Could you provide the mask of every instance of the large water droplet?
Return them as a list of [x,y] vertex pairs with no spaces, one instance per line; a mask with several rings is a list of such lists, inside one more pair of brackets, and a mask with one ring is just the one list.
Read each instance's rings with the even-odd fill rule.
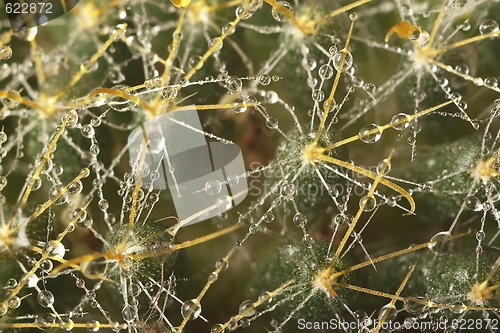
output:
[[0,60],[6,60],[10,59],[13,53],[11,47],[9,46],[2,46],[0,49]]
[[396,309],[393,305],[389,304],[388,304],[384,306],[383,306],[379,312],[378,319],[380,321],[384,320],[384,322],[388,322],[392,321],[396,318],[397,314],[397,310]]
[[415,42],[418,46],[423,47],[428,44],[428,43],[430,40],[430,36],[428,32],[424,31],[422,31],[419,35]]
[[377,165],[376,172],[379,174],[385,174],[389,173],[389,172],[391,168],[391,163],[387,160],[383,160]]
[[249,300],[246,300],[242,302],[239,307],[239,314],[245,317],[249,317],[254,315],[256,312],[255,308],[253,306],[253,302]]
[[303,227],[305,226],[307,222],[307,218],[304,214],[300,213],[296,213],[293,218],[293,220],[294,224],[298,227]]
[[176,87],[165,87],[162,91],[162,97],[168,100],[172,100],[176,98],[178,91]]
[[269,85],[271,82],[271,78],[268,74],[264,74],[259,76],[259,83],[262,85]]
[[[272,12],[272,14],[273,18],[279,22],[283,22],[287,20],[287,17],[282,14],[277,10],[273,7]],[[280,1],[277,3],[289,10],[293,13],[293,8],[291,4],[286,1]]]
[[62,259],[64,257],[66,250],[64,246],[61,242],[51,241],[50,241],[45,245],[44,250],[44,252],[48,250],[49,248],[53,248],[50,250],[49,255],[51,257],[58,258]]
[[135,313],[134,308],[130,305],[128,305],[123,308],[122,313],[123,318],[126,322],[130,322],[134,321]]
[[430,243],[428,247],[432,252],[437,253],[442,249],[443,249],[449,244],[445,244],[450,240],[451,240],[451,235],[449,231],[444,231],[436,234],[431,238]]
[[221,182],[215,179],[214,180],[210,180],[205,183],[205,191],[210,195],[216,195],[220,193],[222,188],[222,186]]
[[[116,111],[121,112],[125,112],[130,110],[137,105],[137,102],[115,95],[109,95],[109,97],[107,97],[107,103],[110,108]],[[117,90],[124,92],[122,91],[124,91],[130,87],[126,85],[117,85],[111,88]]]
[[455,301],[457,302],[454,302],[450,305],[452,306],[451,311],[456,314],[460,314],[464,313],[467,308],[465,304],[464,303],[460,301]]
[[376,200],[374,196],[372,195],[366,195],[361,198],[359,204],[360,208],[362,208],[365,212],[372,211],[376,206]]
[[50,307],[54,302],[54,298],[53,294],[49,291],[45,290],[42,290],[42,291],[38,293],[37,298],[39,304],[44,307]]
[[45,259],[40,262],[40,269],[48,273],[49,272],[53,269],[53,264],[51,260],[49,259]]
[[[352,67],[353,62],[353,58],[351,53],[348,50],[344,51],[346,49],[343,49],[339,51],[333,56],[333,65],[338,72],[342,64],[342,70],[340,71],[344,72],[348,70]],[[342,62],[343,57],[345,52],[345,57],[343,63]]]
[[314,89],[312,93],[312,99],[317,102],[321,102],[324,98],[324,92],[320,89]]
[[181,314],[184,319],[186,319],[190,314],[190,320],[194,320],[194,319],[198,318],[201,313],[201,306],[197,301],[196,299],[192,299],[184,302],[181,307]]
[[230,93],[238,92],[242,90],[242,81],[238,77],[232,76],[226,80],[226,87]]
[[78,123],[79,118],[77,112],[75,112],[69,111],[65,113],[61,120],[64,122],[66,121],[66,123],[65,127],[68,128],[74,128]]
[[498,23],[494,20],[486,20],[480,25],[479,30],[479,31],[481,35],[485,35],[491,33],[499,31],[499,27]]
[[411,118],[410,116],[404,113],[399,113],[392,118],[390,123],[391,127],[397,130],[402,130],[406,129],[409,125],[409,122]]
[[465,198],[465,205],[467,209],[474,211],[478,211],[482,210],[482,204],[478,198],[474,196],[469,196]]
[[328,64],[324,64],[319,68],[318,73],[321,79],[326,80],[330,79],[333,76],[334,72],[333,68]]
[[415,297],[409,298],[404,300],[404,308],[408,313],[415,314],[419,314],[423,312],[426,307],[424,298],[419,296],[420,297]]
[[98,332],[100,328],[100,322],[96,320],[95,320],[88,322],[86,325],[87,330],[93,332]]
[[303,243],[305,247],[310,248],[312,248],[314,243],[314,241],[312,237],[308,234],[305,234],[302,239],[302,243]]
[[382,134],[382,130],[378,125],[374,124],[369,124],[361,129],[359,133],[360,139],[362,141],[366,143],[374,143],[376,142],[381,138]]
[[83,189],[83,185],[81,181],[75,181],[75,182],[69,185],[67,190],[69,194],[73,195],[81,193],[82,189]]

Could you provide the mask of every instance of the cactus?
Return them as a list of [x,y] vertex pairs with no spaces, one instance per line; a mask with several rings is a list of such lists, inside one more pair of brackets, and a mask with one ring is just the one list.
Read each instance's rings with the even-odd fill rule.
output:
[[[0,332],[60,331],[149,332],[301,332],[305,330],[348,332],[401,332],[414,329],[426,332],[498,331],[500,318],[500,136],[499,38],[499,1],[482,0],[375,0],[311,1],[242,0],[100,1],[88,0],[46,24],[13,33],[5,12],[0,10]],[[235,172],[238,161],[246,168]],[[187,174],[197,173],[197,182]]]

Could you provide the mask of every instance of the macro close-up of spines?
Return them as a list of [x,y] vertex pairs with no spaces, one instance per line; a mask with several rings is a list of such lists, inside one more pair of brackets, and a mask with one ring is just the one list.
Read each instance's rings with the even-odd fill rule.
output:
[[0,332],[237,332],[497,332],[500,328],[500,64],[500,2],[496,0],[286,0],[94,0],[64,1],[4,1],[0,7]]

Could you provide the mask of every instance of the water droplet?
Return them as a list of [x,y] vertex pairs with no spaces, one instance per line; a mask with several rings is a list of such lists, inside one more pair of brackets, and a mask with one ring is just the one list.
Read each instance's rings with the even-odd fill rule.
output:
[[450,232],[446,231],[444,231],[436,234],[431,238],[430,243],[428,247],[432,252],[437,253],[447,245],[446,243],[450,240],[451,240],[451,236]]
[[266,223],[271,223],[274,219],[275,218],[273,213],[271,212],[267,212],[263,217],[263,221]]
[[176,98],[178,91],[176,87],[167,87],[162,90],[162,97],[168,100],[172,100]]
[[471,27],[471,26],[468,19],[465,21],[463,21],[465,22],[460,25],[462,26],[460,26],[463,31],[469,31]]
[[255,308],[253,306],[253,302],[249,300],[246,300],[242,302],[239,307],[239,314],[243,316],[244,317],[248,317],[253,316],[256,312]]
[[60,328],[65,329],[63,330],[69,331],[73,329],[74,325],[74,323],[71,318],[67,317],[62,317],[59,321]]
[[281,186],[281,193],[285,198],[289,199],[293,198],[296,194],[297,189],[296,188],[295,184],[285,181]]
[[426,307],[425,302],[425,298],[418,296],[420,297],[412,297],[404,300],[404,308],[408,313],[415,314],[419,314],[423,312]]
[[459,73],[466,75],[470,74],[469,73],[469,67],[466,65],[462,65],[464,64],[455,66],[455,70]]
[[271,78],[268,74],[264,74],[259,76],[259,83],[262,85],[269,85],[271,82]]
[[480,25],[479,30],[479,31],[481,35],[485,35],[491,33],[499,31],[499,27],[498,23],[494,20],[486,20]]
[[[106,100],[107,101],[107,105],[112,109],[119,112],[125,112],[130,110],[137,105],[137,102],[124,98],[120,96],[111,94]],[[116,85],[111,88],[120,91],[124,93],[130,87],[126,85]]]
[[418,46],[423,47],[428,44],[428,43],[430,40],[430,36],[428,32],[424,31],[422,31],[419,35],[415,42]]
[[383,306],[379,312],[378,319],[380,321],[384,320],[384,322],[389,322],[393,321],[396,317],[397,315],[397,311],[395,307],[392,305],[388,304],[384,306]]
[[382,134],[382,130],[378,125],[374,124],[369,124],[361,129],[359,133],[360,139],[362,141],[366,143],[374,143],[376,142],[381,138]]
[[376,200],[374,196],[372,195],[366,195],[361,198],[359,204],[360,208],[367,212],[370,211],[372,211],[376,206]]
[[229,265],[228,261],[225,259],[221,259],[217,261],[215,265],[216,268],[222,267],[221,270],[222,271],[227,270],[227,269]]
[[445,87],[447,86],[449,82],[447,78],[443,77],[441,77],[438,79],[438,83],[441,87]]
[[451,304],[451,307],[452,305],[451,311],[456,314],[461,314],[466,311],[467,307],[466,306],[463,302],[459,301],[456,301]]
[[215,48],[215,51],[220,51],[222,49],[223,45],[223,43],[221,39],[217,37],[212,39],[211,40],[209,43],[209,47],[211,48]]
[[274,91],[267,91],[266,94],[265,98],[265,102],[271,104],[276,104],[274,103],[278,102],[279,98],[276,92]]
[[238,185],[239,181],[239,177],[236,175],[228,175],[226,179],[229,186],[234,186]]
[[324,64],[319,68],[318,73],[321,79],[326,80],[330,79],[333,76],[334,72],[333,68],[328,64]]
[[484,80],[484,84],[485,86],[494,88],[498,87],[498,80],[494,77],[489,77]]
[[7,45],[8,46],[2,46],[0,49],[0,60],[6,60],[10,59],[13,53],[11,47]]
[[478,211],[482,210],[482,205],[480,201],[477,197],[473,196],[469,196],[465,198],[465,205],[467,208],[468,209],[474,211]]
[[308,55],[302,59],[302,67],[306,70],[313,70],[316,68],[317,64],[316,60],[312,57]]
[[42,291],[38,293],[37,298],[39,304],[44,307],[51,307],[54,302],[54,298],[53,294],[49,291],[45,290],[42,290]]
[[12,289],[16,287],[18,283],[16,279],[13,278],[9,278],[5,285],[5,289]]
[[103,211],[105,211],[109,208],[109,204],[107,200],[106,199],[103,199],[99,200],[98,204],[99,208]]
[[[233,112],[237,113],[237,114],[245,112],[247,110],[247,106],[243,106],[244,105],[240,106],[236,106],[232,108]],[[235,101],[235,103],[240,104],[244,104],[246,102],[245,100],[241,98],[237,98]]]
[[364,82],[364,81],[361,77],[353,76],[351,80],[352,85],[356,88],[359,88],[363,86]]
[[238,327],[238,321],[236,319],[232,318],[228,321],[227,326],[227,328],[231,331],[233,331],[237,329]]
[[[273,7],[272,10],[272,14],[273,18],[279,22],[283,22],[287,20],[286,16],[282,14],[277,10]],[[278,5],[279,4],[289,10],[293,13],[293,8],[291,5],[291,4],[286,1],[278,1]]]
[[156,155],[164,151],[165,145],[165,139],[162,133],[160,132],[155,132],[157,131],[149,133],[148,138],[147,147],[148,153]]
[[270,129],[277,129],[279,124],[277,119],[273,117],[268,117],[266,120],[266,127],[268,127]]
[[52,200],[56,199],[54,202],[55,205],[59,205],[64,204],[67,200],[67,193],[63,193],[61,196],[60,194],[64,189],[64,187],[60,184],[55,184],[49,191],[49,198]]
[[304,214],[300,213],[296,213],[293,218],[293,220],[294,224],[298,227],[303,227],[305,226],[307,222],[307,218]]
[[244,0],[242,4],[243,8],[244,8],[249,12],[253,14],[261,9],[263,5],[263,0]]
[[215,179],[214,180],[210,180],[205,183],[205,191],[210,195],[216,195],[220,193],[222,188],[222,183]]
[[201,306],[197,301],[196,299],[192,299],[184,302],[181,307],[181,314],[184,319],[186,319],[190,314],[190,320],[194,320],[194,319],[198,318],[201,313]]
[[2,302],[1,304],[0,302],[0,316],[4,316],[8,311],[8,306]]
[[407,128],[409,126],[411,117],[408,115],[404,113],[400,113],[396,115],[391,119],[391,127],[397,130],[403,130]]
[[[351,53],[347,50],[343,49],[339,51],[333,56],[333,65],[338,72],[342,64],[342,70],[340,71],[344,72],[348,70],[352,67],[353,62],[353,58]],[[343,63],[342,62],[343,57],[344,59]],[[344,58],[344,54],[345,54],[345,58]]]
[[51,241],[49,241],[44,247],[43,251],[45,252],[52,248],[49,253],[50,258],[51,257],[58,258],[62,259],[64,257],[66,250],[64,246],[61,242]]
[[8,300],[8,307],[12,309],[14,309],[18,308],[21,304],[21,299],[19,297],[15,296]]
[[376,87],[373,83],[367,82],[363,85],[363,87],[366,92],[371,94],[375,92],[376,88]]
[[476,234],[476,239],[479,241],[481,241],[485,239],[486,235],[484,231],[478,231]]
[[389,173],[389,172],[391,168],[391,163],[387,160],[383,160],[377,165],[376,172],[379,174],[385,174]]
[[355,12],[353,12],[349,14],[349,19],[352,21],[356,20],[358,17],[357,13]]
[[242,81],[238,77],[232,76],[226,80],[226,87],[230,93],[238,92],[242,90]]
[[49,259],[45,259],[40,262],[40,269],[48,273],[49,272],[53,269],[53,264],[51,260]]
[[227,36],[231,35],[235,32],[235,28],[234,24],[230,23],[226,23],[222,28],[222,33],[227,35]]
[[61,120],[62,122],[66,122],[65,128],[73,128],[78,124],[79,116],[78,118],[78,113],[73,111],[67,111],[63,116]]
[[201,68],[203,63],[202,61],[202,57],[199,55],[192,55],[188,60],[188,64],[189,68],[194,69],[192,68],[199,69]]
[[312,248],[314,243],[314,241],[312,237],[308,234],[305,234],[302,239],[302,243],[308,248]]
[[130,305],[128,305],[124,307],[122,311],[122,315],[123,319],[127,322],[131,322],[134,321],[135,313],[134,308]]
[[320,89],[314,89],[312,93],[312,99],[317,102],[321,102],[324,98],[324,94],[322,90]]
[[93,137],[95,133],[94,128],[89,124],[85,124],[87,125],[82,126],[81,131],[83,136],[87,138],[89,138]]
[[96,320],[93,320],[86,324],[86,327],[88,331],[95,332],[99,331],[100,327],[100,322]]
[[210,332],[213,333],[224,333],[224,326],[221,324],[216,324],[211,328]]
[[115,35],[115,41],[117,41],[124,37],[126,33],[126,29],[124,24],[118,24],[112,32],[112,35]]
[[67,190],[69,194],[73,195],[81,193],[82,189],[83,189],[83,185],[80,180],[75,182],[69,185]]

